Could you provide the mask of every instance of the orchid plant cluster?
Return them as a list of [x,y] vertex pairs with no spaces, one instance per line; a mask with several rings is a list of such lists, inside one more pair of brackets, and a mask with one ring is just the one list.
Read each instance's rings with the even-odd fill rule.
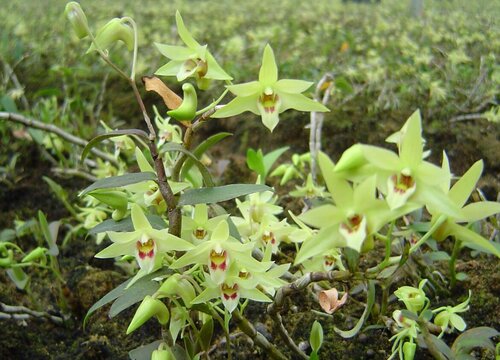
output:
[[[264,47],[261,65],[255,81],[235,85],[206,45],[201,45],[189,32],[179,12],[176,16],[177,30],[183,46],[156,44],[158,51],[170,60],[155,72],[157,76],[173,77],[182,84],[182,99],[157,77],[143,77],[146,89],[157,93],[170,110],[164,115],[155,108],[154,126],[149,117],[136,86],[137,28],[132,18],[114,18],[93,35],[82,8],[72,1],[66,7],[66,14],[78,38],[90,38],[88,53],[96,52],[131,85],[143,113],[150,134],[138,129],[113,130],[104,124],[105,132],[89,142],[83,153],[82,159],[102,140],[112,141],[114,162],[98,161],[95,174],[98,180],[80,193],[87,203],[78,212],[83,225],[107,246],[96,254],[96,258],[112,258],[128,269],[135,266],[121,296],[147,281],[155,284],[144,296],[127,330],[133,332],[154,316],[169,333],[151,353],[151,359],[176,359],[180,350],[193,358],[207,357],[206,334],[214,320],[220,323],[229,343],[230,320],[234,314],[241,321],[248,301],[275,304],[291,281],[317,273],[357,277],[363,274],[363,281],[386,278],[403,266],[410,256],[423,256],[423,244],[437,249],[437,242],[452,237],[459,244],[500,257],[499,247],[472,230],[468,225],[500,212],[500,204],[486,201],[465,205],[478,180],[483,166],[480,160],[451,187],[452,176],[446,153],[440,167],[426,161],[420,113],[415,111],[399,132],[386,139],[397,146],[397,152],[359,143],[346,150],[336,164],[322,151],[317,158],[322,177],[320,183],[304,172],[312,160],[310,154],[294,155],[291,166],[280,166],[270,175],[282,177],[282,184],[296,177],[306,181],[293,195],[317,200],[300,214],[285,213],[273,189],[265,185],[266,179],[258,177],[256,184],[234,184],[215,186],[204,152],[230,134],[224,133],[213,135],[194,147],[192,134],[207,121],[236,116],[247,111],[259,115],[265,127],[272,131],[279,125],[279,114],[290,109],[308,112],[328,112],[323,104],[307,96],[311,82],[279,78],[274,52],[269,44]],[[340,302],[338,290],[322,281],[319,296],[321,306],[329,315],[347,302],[350,285],[347,281]],[[458,308],[436,309],[435,323],[445,331],[464,328],[457,313],[467,308],[466,304]],[[108,54],[121,41],[133,55],[130,76],[112,62]],[[394,349],[411,347],[418,331],[416,325],[407,325],[401,319]],[[385,256],[377,267],[360,271],[360,258],[378,246],[379,239],[385,244]],[[226,84],[220,98],[203,107],[199,106],[197,92],[207,89],[219,80]],[[425,208],[431,219],[417,228],[427,229],[424,235],[412,226]],[[316,357],[324,337],[318,325],[314,325],[314,353]],[[238,214],[230,215],[216,203],[234,199]],[[420,286],[415,297],[424,299],[420,307],[407,308],[417,314],[428,301]],[[408,299],[407,290],[401,288],[394,294],[401,299]],[[128,173],[128,162],[135,163],[141,172]],[[283,255],[284,247],[295,250],[292,260]],[[180,339],[196,344],[185,349],[177,344]],[[229,92],[235,97],[224,105],[220,104]],[[281,353],[270,345],[277,359]]]

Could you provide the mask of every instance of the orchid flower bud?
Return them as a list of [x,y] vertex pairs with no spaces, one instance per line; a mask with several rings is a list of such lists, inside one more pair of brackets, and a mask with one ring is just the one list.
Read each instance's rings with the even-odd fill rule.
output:
[[28,254],[22,259],[22,263],[25,263],[34,261],[40,259],[45,260],[45,251],[46,253],[47,249],[42,247],[37,247]]
[[81,7],[79,3],[75,2],[69,2],[65,8],[65,13],[75,33],[79,39],[82,39],[89,35],[89,31],[88,24],[86,16]]
[[404,286],[397,289],[394,294],[399,300],[404,302],[407,309],[417,314],[424,306],[427,298],[423,289],[428,279],[423,279],[419,284],[418,289],[413,287],[408,286]]
[[412,342],[405,342],[403,346],[403,350],[404,360],[413,360],[415,355],[416,349],[416,344]]
[[152,317],[155,316],[162,325],[166,324],[169,319],[169,311],[165,304],[160,300],[154,298],[148,295],[144,299],[138,308],[126,332],[127,335],[134,331],[141,326],[148,320]]
[[[134,47],[134,33],[133,29],[129,25],[125,24],[125,20],[118,18],[114,18],[105,25],[100,29],[98,30],[95,38],[95,42],[100,49],[103,50],[107,49],[117,41],[122,41],[127,47],[129,51],[132,51]],[[93,42],[87,52],[88,53],[97,49]]]
[[183,91],[183,101],[180,106],[176,109],[168,111],[167,114],[172,117],[179,121],[189,121],[193,120],[196,114],[197,104],[197,96],[196,91],[193,85],[189,83],[185,83],[182,87]]

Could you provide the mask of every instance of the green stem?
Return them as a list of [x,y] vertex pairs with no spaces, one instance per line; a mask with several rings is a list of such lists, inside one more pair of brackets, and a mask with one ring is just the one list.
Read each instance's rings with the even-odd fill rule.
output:
[[124,17],[125,20],[130,24],[133,29],[134,33],[134,46],[132,63],[131,68],[131,73],[130,77],[131,79],[135,79],[135,71],[137,59],[138,47],[138,37],[137,26],[135,22],[132,18],[128,17]]
[[425,243],[430,236],[447,220],[447,216],[443,214],[444,215],[440,215],[436,222],[431,227],[425,235],[414,245],[410,248],[410,254],[417,250],[423,243]]
[[219,98],[204,108],[196,112],[196,116],[199,116],[215,107],[225,96],[228,92],[230,90],[226,88]]

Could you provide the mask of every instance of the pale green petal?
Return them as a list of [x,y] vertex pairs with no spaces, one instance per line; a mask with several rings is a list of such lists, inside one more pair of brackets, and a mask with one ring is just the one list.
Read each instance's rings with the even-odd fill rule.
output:
[[379,168],[385,170],[389,170],[398,172],[403,169],[401,167],[401,162],[398,156],[394,152],[378,147],[370,145],[361,145],[361,147],[363,154],[367,161]]
[[361,211],[374,204],[376,200],[376,189],[377,179],[375,175],[371,176],[360,184],[354,189],[353,198],[354,207],[357,211]]
[[273,111],[265,111],[264,107],[260,106],[259,107],[260,103],[258,103],[258,107],[260,111],[261,119],[263,124],[272,132],[279,122],[279,104],[276,105],[276,109]]
[[279,92],[292,93],[301,93],[308,89],[313,83],[314,82],[302,81],[304,80],[285,79],[281,79],[283,80],[278,80],[273,86],[273,88]]
[[187,46],[193,49],[195,49],[201,45],[192,37],[192,36],[185,26],[182,18],[179,11],[177,11],[176,14],[176,19],[177,29],[180,37]]
[[220,80],[232,80],[233,78],[223,70],[223,69],[217,62],[210,52],[207,51],[206,55],[207,67],[207,72],[204,77],[209,79]]
[[333,205],[326,204],[309,210],[299,216],[300,220],[309,225],[314,227],[319,228],[327,227],[345,220],[346,216],[344,212]]
[[191,301],[191,304],[194,304],[205,303],[212,299],[219,297],[220,293],[219,289],[217,288],[207,288],[201,292],[198,296]]
[[420,111],[416,110],[410,117],[407,122],[407,127],[401,143],[400,157],[405,166],[412,168],[416,167],[422,160],[423,144],[421,134],[422,131],[421,126],[421,120]]
[[469,247],[493,254],[500,258],[500,247],[495,243],[484,238],[480,235],[473,231],[465,227],[461,226],[457,224],[450,224],[450,231],[453,236],[462,241],[464,245]]
[[326,251],[336,247],[342,247],[346,245],[345,241],[338,231],[338,224],[336,225],[330,226],[323,229],[315,236],[308,240],[304,242],[296,256],[294,264],[299,264],[311,257],[326,252]]
[[442,184],[448,180],[447,175],[443,169],[433,164],[426,161],[422,161],[417,167],[417,169],[415,172],[415,177],[427,184],[432,185],[439,186],[442,190],[443,188]]
[[255,96],[241,97],[237,97],[217,111],[210,117],[215,118],[224,118],[234,116],[242,113],[246,111],[250,111],[258,116],[260,114],[257,105],[258,99],[258,95]]
[[173,269],[180,268],[193,263],[205,264],[208,262],[208,258],[210,250],[213,244],[208,242],[204,242],[196,247],[195,249],[190,250],[177,260],[169,266]]
[[249,289],[241,288],[240,291],[240,297],[260,302],[272,302],[272,300],[266,295],[257,289]]
[[140,239],[142,232],[138,231],[130,232],[118,232],[108,231],[107,234],[111,240],[115,243],[120,243],[122,244],[130,242],[134,242]]
[[263,56],[262,65],[259,72],[259,82],[266,86],[270,86],[274,84],[278,79],[278,71],[273,51],[269,44],[267,44],[264,50]]
[[447,215],[453,218],[458,218],[462,217],[462,214],[460,208],[450,200],[448,196],[442,192],[440,188],[431,186],[427,186],[424,184],[417,184],[417,190],[413,197],[412,196],[412,201],[418,202],[429,206],[429,208],[437,210],[437,212]]
[[456,329],[460,331],[464,331],[466,327],[466,324],[462,317],[456,314],[451,314],[450,318],[450,322],[453,326]]
[[213,231],[211,238],[211,241],[223,242],[227,240],[229,236],[229,227],[227,222],[225,221],[221,221],[216,227]]
[[354,207],[354,194],[351,186],[346,180],[334,175],[325,180],[329,191],[335,203],[339,208],[346,209]]
[[188,251],[194,248],[194,245],[182,239],[170,234],[166,234],[166,238],[157,241],[158,248],[160,252],[165,252],[174,250],[177,251]]
[[162,76],[176,76],[180,70],[183,65],[184,61],[171,61],[159,68],[155,73],[155,75]]
[[191,49],[186,47],[180,46],[176,46],[163,44],[155,43],[156,48],[157,47],[161,54],[173,60],[184,61],[197,54]]
[[133,204],[132,207],[131,214],[133,225],[135,230],[150,230],[153,228],[152,227],[144,213],[141,207],[137,204]]
[[208,208],[206,204],[197,204],[195,207],[193,216],[194,220],[197,224],[205,224],[208,220]]
[[486,201],[482,202],[472,203],[462,208],[462,212],[463,216],[459,221],[470,222],[474,222],[496,214],[500,212],[500,203],[491,201]]
[[441,165],[441,167],[443,171],[443,180],[441,186],[441,187],[444,192],[448,192],[450,188],[451,184],[451,172],[450,167],[449,160],[445,151],[443,151],[442,167]]
[[96,258],[112,258],[125,255],[135,255],[135,250],[136,246],[135,242],[130,242],[128,243],[114,243],[112,244],[95,255]]
[[189,77],[194,75],[196,73],[197,69],[197,67],[195,66],[191,69],[186,66],[183,64],[176,75],[178,83],[183,81]]
[[462,207],[470,196],[474,189],[476,184],[480,177],[483,170],[483,161],[479,160],[472,165],[467,171],[453,186],[450,190],[448,196],[460,207]]
[[235,85],[231,85],[227,86],[230,92],[237,96],[245,97],[257,94],[260,96],[260,95],[262,91],[262,86],[260,82],[256,81],[251,81],[253,82],[249,82]]
[[320,112],[329,112],[330,110],[320,103],[301,94],[294,94],[278,92],[278,96],[281,98],[282,104],[280,108],[280,113],[285,111],[289,109],[294,109],[300,111],[304,111],[313,112],[311,111]]

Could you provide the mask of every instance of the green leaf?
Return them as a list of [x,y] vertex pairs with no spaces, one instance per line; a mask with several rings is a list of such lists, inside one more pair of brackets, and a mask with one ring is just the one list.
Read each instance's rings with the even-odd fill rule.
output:
[[206,167],[198,160],[197,156],[185,148],[181,144],[173,143],[168,143],[163,145],[161,149],[168,152],[173,152],[177,151],[187,155],[198,168],[203,178],[206,185],[210,187],[214,186],[212,178]]
[[488,349],[494,352],[495,347],[490,338],[498,336],[500,333],[496,329],[489,327],[476,327],[468,330],[459,335],[454,342],[451,349],[455,355],[462,353],[468,353],[474,348],[480,347]]
[[81,163],[86,158],[91,149],[104,140],[109,138],[126,135],[134,135],[139,136],[149,141],[147,133],[142,130],[136,129],[126,129],[124,130],[116,130],[105,134],[99,135],[95,137],[85,146],[81,155]]
[[247,151],[246,158],[247,166],[252,170],[257,173],[260,177],[261,182],[264,183],[265,179],[265,170],[264,159],[263,154],[261,148],[257,151],[251,148],[250,147]]
[[141,346],[133,350],[129,351],[128,355],[131,360],[150,360],[152,354],[154,350],[156,350],[163,341],[162,340],[158,340],[149,344]]
[[190,189],[181,194],[179,201],[179,206],[192,205],[203,203],[207,204],[220,202],[257,192],[270,191],[273,189],[265,185],[255,184],[233,184],[229,185],[197,189]]
[[132,285],[124,290],[123,292],[115,301],[111,306],[109,313],[110,318],[114,317],[124,310],[137,303],[142,301],[147,295],[152,295],[159,289],[160,285],[158,282],[152,281],[152,277],[144,278],[146,277],[140,279]]
[[[84,328],[89,317],[96,311],[102,307],[119,298],[128,294],[127,297],[133,296],[134,288],[139,292],[140,289],[150,290],[147,285],[143,284],[148,283],[153,279],[166,274],[171,271],[167,269],[162,269],[151,274],[144,276],[131,286],[127,288],[132,279],[127,280],[108,293],[93,305],[88,311],[84,318],[83,323]],[[124,299],[115,308],[112,316],[110,308],[110,316],[112,317],[127,308],[123,308],[126,302]],[[150,294],[145,293],[142,297],[128,306],[142,300],[145,296]],[[160,285],[156,283],[158,289]]]
[[[222,132],[211,136],[198,145],[194,151],[191,152],[195,155],[197,159],[200,159],[203,154],[210,148],[225,138],[233,134],[226,132]],[[182,169],[180,179],[184,179],[187,173],[192,167],[196,163],[189,157],[184,164]]]
[[38,217],[41,230],[46,241],[48,245],[49,250],[49,254],[53,256],[57,256],[59,254],[59,250],[56,243],[57,235],[58,234],[59,222],[53,222],[49,225],[43,212],[39,210],[38,213]]
[[289,148],[290,147],[286,146],[277,149],[269,153],[264,156],[263,160],[265,171],[265,176],[268,176],[267,175],[274,164],[281,155],[289,149]]
[[317,353],[321,346],[323,342],[323,329],[321,325],[318,321],[314,321],[311,331],[309,340],[312,350]]
[[344,338],[351,338],[355,336],[360,330],[367,318],[370,313],[372,308],[375,301],[375,281],[369,281],[368,286],[367,303],[364,311],[358,322],[352,330],[346,331],[341,330],[334,326],[334,331],[340,335]]
[[24,290],[26,286],[28,283],[30,277],[19,267],[15,267],[17,268],[11,268],[6,270],[7,274],[9,277],[14,283],[18,289],[23,290]]
[[451,224],[451,234],[462,241],[465,246],[478,250],[492,254],[497,255],[495,256],[500,257],[500,249],[497,244],[484,238],[480,235],[473,231],[457,224]]
[[198,341],[199,339],[200,348],[206,352],[210,347],[213,334],[214,326],[213,320],[210,316],[208,319],[203,325],[200,331]]
[[140,172],[138,173],[130,173],[128,174],[100,179],[95,182],[83,190],[79,195],[81,197],[92,191],[97,189],[114,188],[118,188],[123,186],[137,183],[145,181],[157,181],[157,177],[155,173],[151,172]]
[[429,334],[429,338],[433,343],[438,350],[448,359],[452,359],[454,358],[453,354],[451,350],[444,341],[432,334]]
[[[89,230],[88,234],[93,235],[104,232],[108,231],[121,232],[130,232],[134,231],[133,223],[130,216],[119,221],[116,221],[112,219],[108,219],[97,225],[93,228]],[[167,224],[165,222],[161,217],[156,215],[149,214],[146,216],[153,229],[160,230],[167,228]]]

